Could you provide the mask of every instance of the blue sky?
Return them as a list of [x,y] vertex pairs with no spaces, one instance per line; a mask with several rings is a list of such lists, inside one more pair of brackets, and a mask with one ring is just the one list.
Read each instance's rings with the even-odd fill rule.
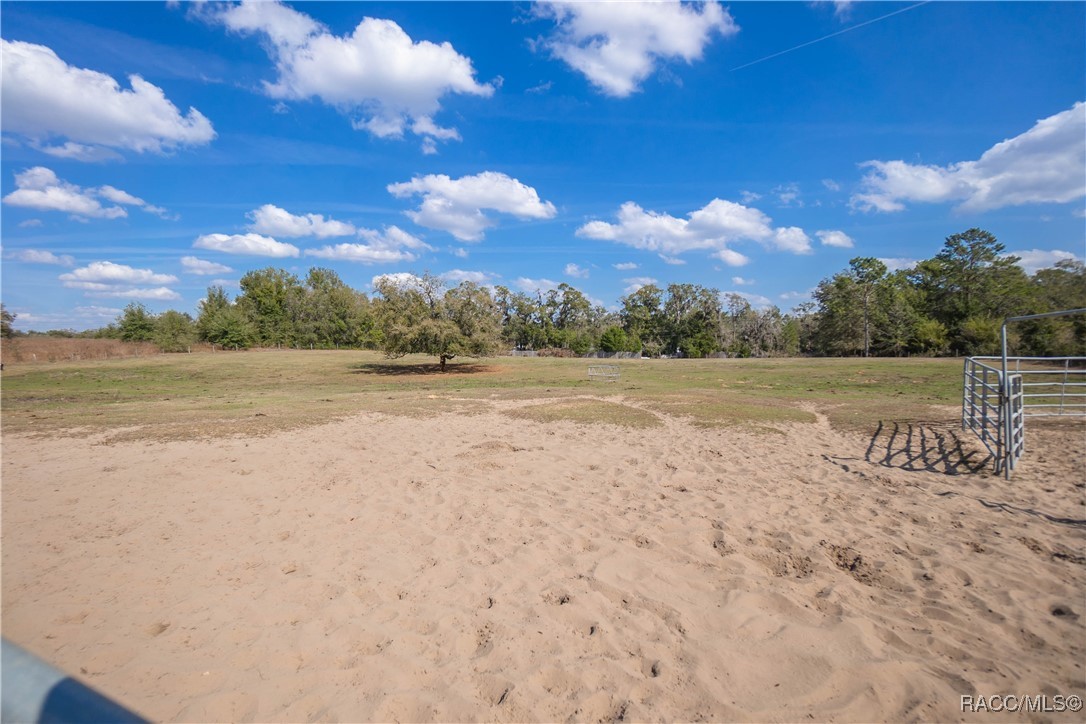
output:
[[789,310],[855,256],[878,256],[894,266],[935,255],[946,236],[975,226],[990,230],[1032,270],[1084,252],[1086,175],[1086,4],[1080,3],[486,3],[27,3],[2,3],[3,54],[1,175],[2,298],[20,329],[89,328],[109,323],[129,301],[195,313],[209,283],[222,283],[234,294],[242,273],[272,265],[303,275],[313,265],[333,268],[352,286],[370,293],[375,275],[429,272],[532,292],[566,281],[609,308],[640,283],[694,282]]

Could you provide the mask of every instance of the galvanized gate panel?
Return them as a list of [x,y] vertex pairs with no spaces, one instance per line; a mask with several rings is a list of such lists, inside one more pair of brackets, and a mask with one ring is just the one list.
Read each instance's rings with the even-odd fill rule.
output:
[[967,358],[964,365],[962,423],[963,429],[969,429],[976,434],[995,460],[996,472],[1000,472],[1003,458],[1003,441],[1005,434],[1005,421],[1001,413],[1002,407],[1000,403],[1002,395],[1001,371],[973,358]]
[[1004,414],[1006,418],[1007,442],[1005,449],[1007,476],[1014,468],[1024,452],[1024,400],[1022,375],[1009,375],[1007,387],[1008,391],[1006,408]]
[[[1024,453],[1025,419],[1035,417],[1086,417],[1086,357],[1047,358],[1037,357],[973,357],[965,359],[963,373],[962,428],[971,430],[991,453],[996,473],[1009,476]],[[993,365],[1001,362],[1001,370]]]

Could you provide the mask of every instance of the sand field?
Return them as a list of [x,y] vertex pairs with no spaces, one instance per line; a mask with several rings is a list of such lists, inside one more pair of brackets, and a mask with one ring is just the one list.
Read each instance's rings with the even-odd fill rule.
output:
[[109,442],[105,437],[3,436],[3,634],[149,717],[169,721],[263,721],[978,720],[1080,720],[1081,714],[962,714],[961,695],[1086,694],[1086,464],[1082,425],[1030,430],[1028,456],[1009,483],[979,466],[978,446],[955,426],[952,408],[941,422],[884,425],[868,436],[835,430],[817,409],[818,423],[778,425],[775,431],[700,427],[666,414],[650,429],[515,419],[509,413],[552,400],[491,400],[470,416],[442,414],[420,419],[376,413],[260,437],[168,442]]

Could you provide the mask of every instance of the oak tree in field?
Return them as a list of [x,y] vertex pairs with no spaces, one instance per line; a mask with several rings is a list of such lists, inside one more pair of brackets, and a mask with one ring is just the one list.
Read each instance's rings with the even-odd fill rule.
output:
[[441,371],[445,371],[446,362],[458,356],[483,357],[494,355],[501,346],[501,318],[497,307],[487,289],[471,282],[464,282],[449,290],[439,277],[428,274],[408,280],[384,278],[378,280],[375,287],[381,298],[377,308],[383,351],[390,357],[400,357],[412,353],[430,354],[439,358]]

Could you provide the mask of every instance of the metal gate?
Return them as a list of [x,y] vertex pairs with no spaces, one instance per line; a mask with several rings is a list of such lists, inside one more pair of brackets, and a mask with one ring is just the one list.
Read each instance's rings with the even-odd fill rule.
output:
[[962,427],[973,431],[993,456],[996,474],[1002,472],[1008,478],[1025,451],[1025,417],[1086,417],[1086,357],[1008,357],[1008,323],[1037,319],[1086,314],[1086,308],[1007,318],[1003,323],[1001,333],[1002,356],[972,357],[966,359],[963,374]]
[[964,367],[963,388],[962,427],[973,431],[991,454],[996,463],[996,473],[1000,472],[1003,458],[1005,427],[1001,404],[1002,388],[1002,374],[999,369],[984,362],[977,358],[966,358]]
[[972,357],[965,360],[963,375],[962,428],[971,430],[992,454],[996,474],[1003,473],[1008,477],[1025,451],[1025,418],[1046,417],[1086,417],[1086,357],[1057,358]]

